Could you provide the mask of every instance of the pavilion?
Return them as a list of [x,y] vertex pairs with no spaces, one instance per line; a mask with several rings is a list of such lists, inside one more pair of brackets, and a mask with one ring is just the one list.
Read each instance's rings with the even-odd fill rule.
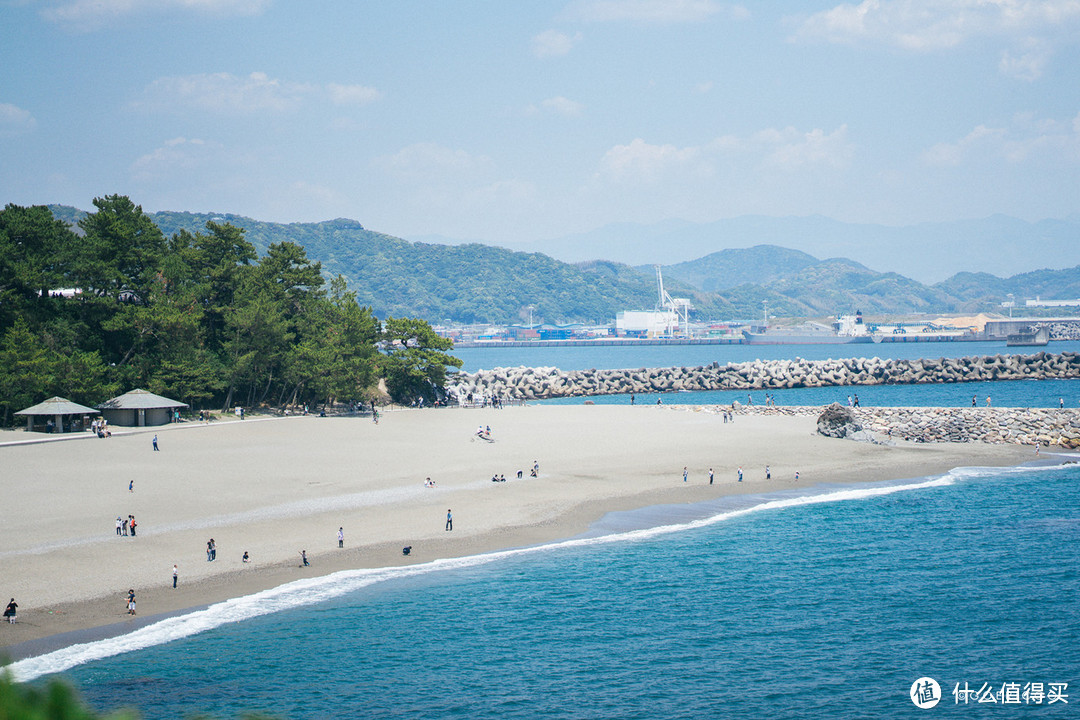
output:
[[117,426],[132,427],[155,426],[168,424],[172,421],[174,412],[179,408],[187,408],[187,404],[154,394],[142,389],[135,389],[123,395],[111,399],[97,406],[108,422]]
[[98,415],[99,411],[73,402],[61,397],[55,396],[43,402],[14,413],[16,415],[25,415],[27,419],[27,431],[56,432],[75,432],[84,430],[89,427],[88,419],[89,415]]

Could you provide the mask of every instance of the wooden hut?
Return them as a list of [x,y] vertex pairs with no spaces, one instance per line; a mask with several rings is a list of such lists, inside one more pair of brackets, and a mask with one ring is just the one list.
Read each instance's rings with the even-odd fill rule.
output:
[[79,432],[89,428],[90,416],[98,415],[99,411],[73,402],[61,397],[53,397],[43,402],[15,413],[15,415],[25,415],[27,419],[27,432]]
[[175,412],[180,408],[188,407],[187,404],[157,395],[141,389],[135,389],[123,395],[111,399],[97,406],[109,424],[126,427],[136,427],[164,425],[173,421]]

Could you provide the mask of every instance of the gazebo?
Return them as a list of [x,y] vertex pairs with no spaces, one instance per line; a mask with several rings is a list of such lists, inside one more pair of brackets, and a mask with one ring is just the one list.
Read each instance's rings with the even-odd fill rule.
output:
[[123,395],[111,399],[97,406],[108,422],[116,426],[135,427],[165,425],[172,421],[174,411],[179,408],[188,406],[187,404],[157,395],[141,389],[135,389]]
[[58,432],[73,432],[85,430],[88,425],[86,421],[89,415],[98,415],[99,411],[73,402],[57,396],[13,414],[18,415],[25,415],[27,419],[27,431]]

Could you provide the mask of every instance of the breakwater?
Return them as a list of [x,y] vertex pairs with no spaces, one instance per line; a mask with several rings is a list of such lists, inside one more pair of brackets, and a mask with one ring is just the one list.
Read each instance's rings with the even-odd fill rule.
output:
[[[877,407],[861,407],[849,409],[861,429],[874,435],[879,441],[898,440],[923,443],[952,442],[972,442],[1055,445],[1066,449],[1080,449],[1080,409],[1018,408]],[[741,406],[736,402],[734,409],[703,407],[704,412],[729,411],[737,415],[783,415],[821,417],[825,408],[818,406]]]
[[552,367],[497,368],[453,375],[446,384],[449,394],[461,401],[490,397],[525,400],[617,394],[720,390],[763,390],[793,388],[895,384],[944,383],[1080,377],[1080,353],[1066,352],[1056,354],[1040,352],[1032,355],[999,355],[957,358],[913,359],[847,358],[815,361],[799,359],[743,362],[692,367],[582,370],[565,371]]

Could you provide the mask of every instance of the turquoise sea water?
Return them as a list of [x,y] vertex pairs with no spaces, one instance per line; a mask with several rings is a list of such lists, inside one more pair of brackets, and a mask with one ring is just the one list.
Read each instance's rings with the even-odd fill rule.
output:
[[884,359],[899,359],[1006,355],[1011,354],[1030,355],[1040,351],[1051,353],[1080,352],[1080,341],[1054,341],[1044,348],[1006,347],[1004,341],[988,342],[885,343],[875,344],[821,345],[746,345],[553,347],[488,347],[455,349],[451,353],[465,362],[462,369],[468,372],[499,367],[557,367],[563,370],[581,370],[593,368],[622,369],[626,368],[686,366],[693,367],[717,362],[721,364],[763,360],[799,358],[813,360],[865,357],[878,357]]
[[[770,496],[727,498],[699,505],[650,508],[609,518],[584,537],[542,548],[398,569],[336,574],[147,628],[141,641],[107,640],[86,650],[23,663],[16,670],[33,675],[79,661],[67,674],[98,709],[134,705],[150,720],[207,712],[226,718],[242,711],[266,711],[293,719],[339,717],[510,718],[936,717],[1074,717],[1080,698],[1080,465],[956,471],[942,478],[863,486],[823,486]],[[1068,703],[1017,704],[957,703],[954,687],[997,691],[1007,683],[1067,684]],[[938,707],[922,711],[908,698],[911,684],[925,675],[938,681],[943,696]],[[147,647],[102,659],[89,658],[140,643]]]
[[[1006,348],[1003,342],[955,343],[880,344],[876,345],[732,346],[676,346],[492,348],[467,348],[453,351],[464,363],[464,371],[521,366],[557,367],[563,370],[639,368],[643,367],[693,367],[718,362],[722,364],[756,360],[803,358],[811,360],[873,356],[899,359],[977,356],[1004,354],[1031,355],[1034,348]],[[1058,380],[999,381],[926,385],[893,385],[789,389],[768,391],[778,405],[824,405],[835,401],[845,405],[848,397],[857,394],[863,406],[970,407],[974,395],[979,407],[986,407],[986,397],[997,407],[1058,407],[1060,400],[1069,408],[1080,407],[1080,379]],[[654,404],[660,398],[664,404],[729,404],[733,402],[765,404],[765,391],[711,391],[637,395],[637,403]],[[1045,348],[1046,353],[1080,352],[1080,341],[1056,341]],[[587,398],[598,404],[629,404],[629,395],[609,395]],[[542,402],[556,404],[582,404],[586,397],[549,399]]]
[[[401,568],[353,571],[291,584],[159,623],[132,633],[18,663],[14,671],[25,680],[63,671],[98,710],[133,705],[149,720],[208,714],[223,718],[258,710],[294,720],[334,717],[515,718],[861,718],[1074,716],[1080,692],[1080,464],[1067,466],[955,471],[944,477],[860,486],[820,486],[768,496],[725,498],[699,505],[646,508],[605,518],[588,535],[552,545]],[[1073,408],[1080,402],[1080,380],[856,388],[863,405],[969,405],[972,393],[1004,406],[1055,406],[1060,396]],[[1064,683],[1069,703],[978,703],[979,696],[957,703],[954,688],[976,691]],[[664,357],[652,362],[598,348],[583,368],[706,364],[723,358],[690,357],[702,348],[663,348]],[[779,404],[845,402],[848,388],[773,392]],[[925,676],[938,680],[943,698],[933,710],[918,709],[908,697],[913,681]],[[742,393],[675,393],[663,402],[745,402]],[[786,355],[812,357],[806,348],[782,348]],[[525,364],[571,366],[533,356]],[[896,347],[941,351],[946,345]],[[621,396],[596,401],[629,402]]]

